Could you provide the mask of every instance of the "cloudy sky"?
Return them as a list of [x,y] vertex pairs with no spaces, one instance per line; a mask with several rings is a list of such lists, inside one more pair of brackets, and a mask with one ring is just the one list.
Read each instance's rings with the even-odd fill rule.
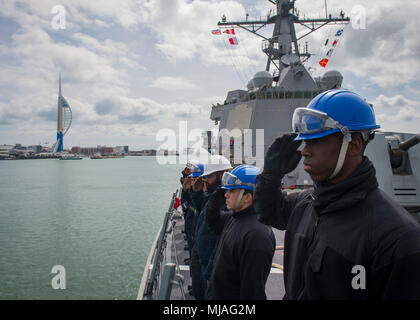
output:
[[[73,124],[64,141],[65,146],[129,145],[131,149],[157,147],[163,143],[156,140],[157,131],[166,128],[178,132],[179,121],[187,121],[188,129],[216,129],[209,117],[212,104],[224,101],[228,90],[245,89],[247,82],[254,73],[265,68],[266,60],[261,50],[261,39],[242,30],[237,32],[239,47],[230,46],[224,37],[210,35],[223,13],[230,20],[243,20],[247,12],[252,19],[266,16],[273,5],[267,0],[132,0],[106,1],[80,0],[65,1],[55,0],[20,1],[0,0],[0,144],[51,144],[55,141],[58,82],[58,71],[62,72],[63,92],[73,111]],[[366,11],[365,30],[346,26],[343,39],[326,70],[316,67],[325,39],[337,30],[337,26],[324,28],[305,38],[309,43],[309,51],[315,55],[307,64],[315,76],[335,68],[344,74],[343,87],[355,90],[374,104],[377,120],[385,130],[398,130],[406,132],[420,132],[420,82],[417,78],[420,73],[420,3],[416,0],[393,0],[327,0],[329,12],[336,17],[341,8],[362,26],[360,4]],[[301,17],[321,17],[325,15],[324,0],[296,0],[296,6]],[[62,30],[56,14],[65,8],[65,26]],[[268,36],[273,31],[270,26],[263,31]],[[301,28],[297,28],[298,35],[305,31]]]

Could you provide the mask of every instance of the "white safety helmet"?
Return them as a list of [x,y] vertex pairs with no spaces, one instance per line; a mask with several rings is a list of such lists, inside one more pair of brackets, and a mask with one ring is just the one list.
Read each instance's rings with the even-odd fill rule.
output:
[[193,168],[199,164],[199,161],[194,159],[190,159],[186,164],[185,167],[189,168],[189,169],[193,170]]
[[209,163],[205,164],[204,167],[204,171],[203,176],[206,176],[219,171],[224,171],[228,170],[232,168],[232,166],[230,162],[226,157],[219,155],[212,155],[209,160]]

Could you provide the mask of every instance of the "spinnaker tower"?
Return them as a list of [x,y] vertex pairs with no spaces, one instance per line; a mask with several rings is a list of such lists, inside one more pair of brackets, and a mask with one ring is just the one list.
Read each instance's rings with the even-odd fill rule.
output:
[[57,118],[57,139],[53,147],[53,152],[63,152],[63,139],[65,135],[68,131],[71,125],[72,121],[72,111],[69,104],[66,99],[62,96],[61,89],[61,71],[59,74],[59,91],[58,95]]

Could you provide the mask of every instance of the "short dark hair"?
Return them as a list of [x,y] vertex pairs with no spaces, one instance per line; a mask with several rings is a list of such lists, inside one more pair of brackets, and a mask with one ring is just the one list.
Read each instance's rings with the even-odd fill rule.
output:
[[361,153],[363,157],[366,148],[369,142],[374,139],[375,134],[374,131],[369,132],[367,131],[363,132],[353,132],[350,134],[354,135],[358,135],[362,141],[362,148]]
[[253,190],[244,189],[244,196],[245,194],[249,194],[253,195]]

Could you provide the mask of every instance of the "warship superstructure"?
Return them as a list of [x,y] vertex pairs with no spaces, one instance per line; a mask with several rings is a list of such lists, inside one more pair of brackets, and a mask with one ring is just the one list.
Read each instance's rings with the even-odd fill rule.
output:
[[[330,89],[341,88],[343,78],[340,72],[333,70],[327,72],[321,77],[313,78],[304,65],[310,56],[306,45],[301,52],[298,41],[327,24],[348,24],[350,20],[342,11],[336,19],[327,13],[325,19],[300,19],[294,5],[296,1],[284,0],[267,0],[276,6],[274,13],[265,20],[228,22],[225,16],[218,24],[219,28],[242,28],[262,38],[262,50],[267,56],[266,70],[258,72],[249,82],[246,90],[240,89],[228,92],[224,105],[213,105],[210,118],[219,124],[219,133],[228,134],[227,140],[219,135],[213,142],[211,132],[207,133],[207,150],[231,156],[232,160],[239,158],[246,163],[263,163],[264,154],[274,139],[284,133],[292,131],[291,122],[294,110],[299,107],[306,107],[310,100],[322,92]],[[420,184],[420,134],[383,131],[377,131],[374,140],[369,143],[365,153],[375,165],[379,185],[386,193],[397,201],[420,220],[420,195],[418,191]],[[174,209],[173,205],[178,194],[174,194],[164,218],[164,222],[151,249],[145,268],[139,292],[138,299],[194,299],[188,292],[190,282],[189,266],[183,262],[188,253],[184,249],[186,242],[184,238],[182,213]],[[268,299],[281,299],[284,294],[282,262],[283,232],[274,229],[277,246],[270,275],[267,281],[266,292]],[[294,171],[286,175],[283,181],[285,189],[289,192],[310,187],[313,183],[301,162]],[[245,134],[247,130],[252,132],[252,154],[248,159],[244,148]],[[257,129],[264,129],[262,159],[258,159],[258,152]],[[267,38],[258,32],[263,26],[274,24],[272,37]],[[294,24],[299,24],[308,29],[307,33],[297,38]],[[234,152],[242,152],[241,157],[235,157]],[[235,146],[239,142],[242,146]]]
[[[267,20],[245,21],[227,21],[224,16],[218,24],[219,28],[237,28],[246,30],[262,38],[262,50],[267,56],[266,70],[256,73],[247,85],[247,90],[233,90],[228,93],[223,105],[213,105],[210,118],[219,124],[219,133],[223,132],[215,143],[210,141],[211,147],[235,160],[234,152],[243,152],[238,158],[247,163],[260,164],[264,161],[257,158],[264,155],[274,139],[284,133],[292,131],[291,121],[295,108],[306,107],[310,100],[323,91],[341,88],[343,77],[339,71],[333,70],[327,71],[320,77],[313,78],[303,63],[311,57],[307,45],[303,46],[303,53],[298,41],[327,24],[348,24],[350,20],[342,10],[336,18],[326,14],[325,19],[301,19],[294,5],[296,1],[284,0],[271,1],[276,7],[273,15],[267,16]],[[420,134],[397,132],[378,131],[374,140],[369,143],[365,153],[375,164],[379,185],[384,191],[411,212],[418,213],[420,209],[420,152]],[[304,171],[302,161],[296,169],[285,176],[283,181],[285,188],[304,188],[313,184],[309,175]],[[244,133],[248,130],[252,136],[252,152],[246,152]],[[274,24],[272,37],[266,38],[259,31],[263,26]],[[295,28],[295,24],[304,26],[308,31],[297,39]],[[259,152],[258,147],[262,149],[261,140],[257,140],[258,132],[263,128],[263,151]],[[243,145],[235,149],[237,141]],[[227,139],[220,137],[227,134]]]

